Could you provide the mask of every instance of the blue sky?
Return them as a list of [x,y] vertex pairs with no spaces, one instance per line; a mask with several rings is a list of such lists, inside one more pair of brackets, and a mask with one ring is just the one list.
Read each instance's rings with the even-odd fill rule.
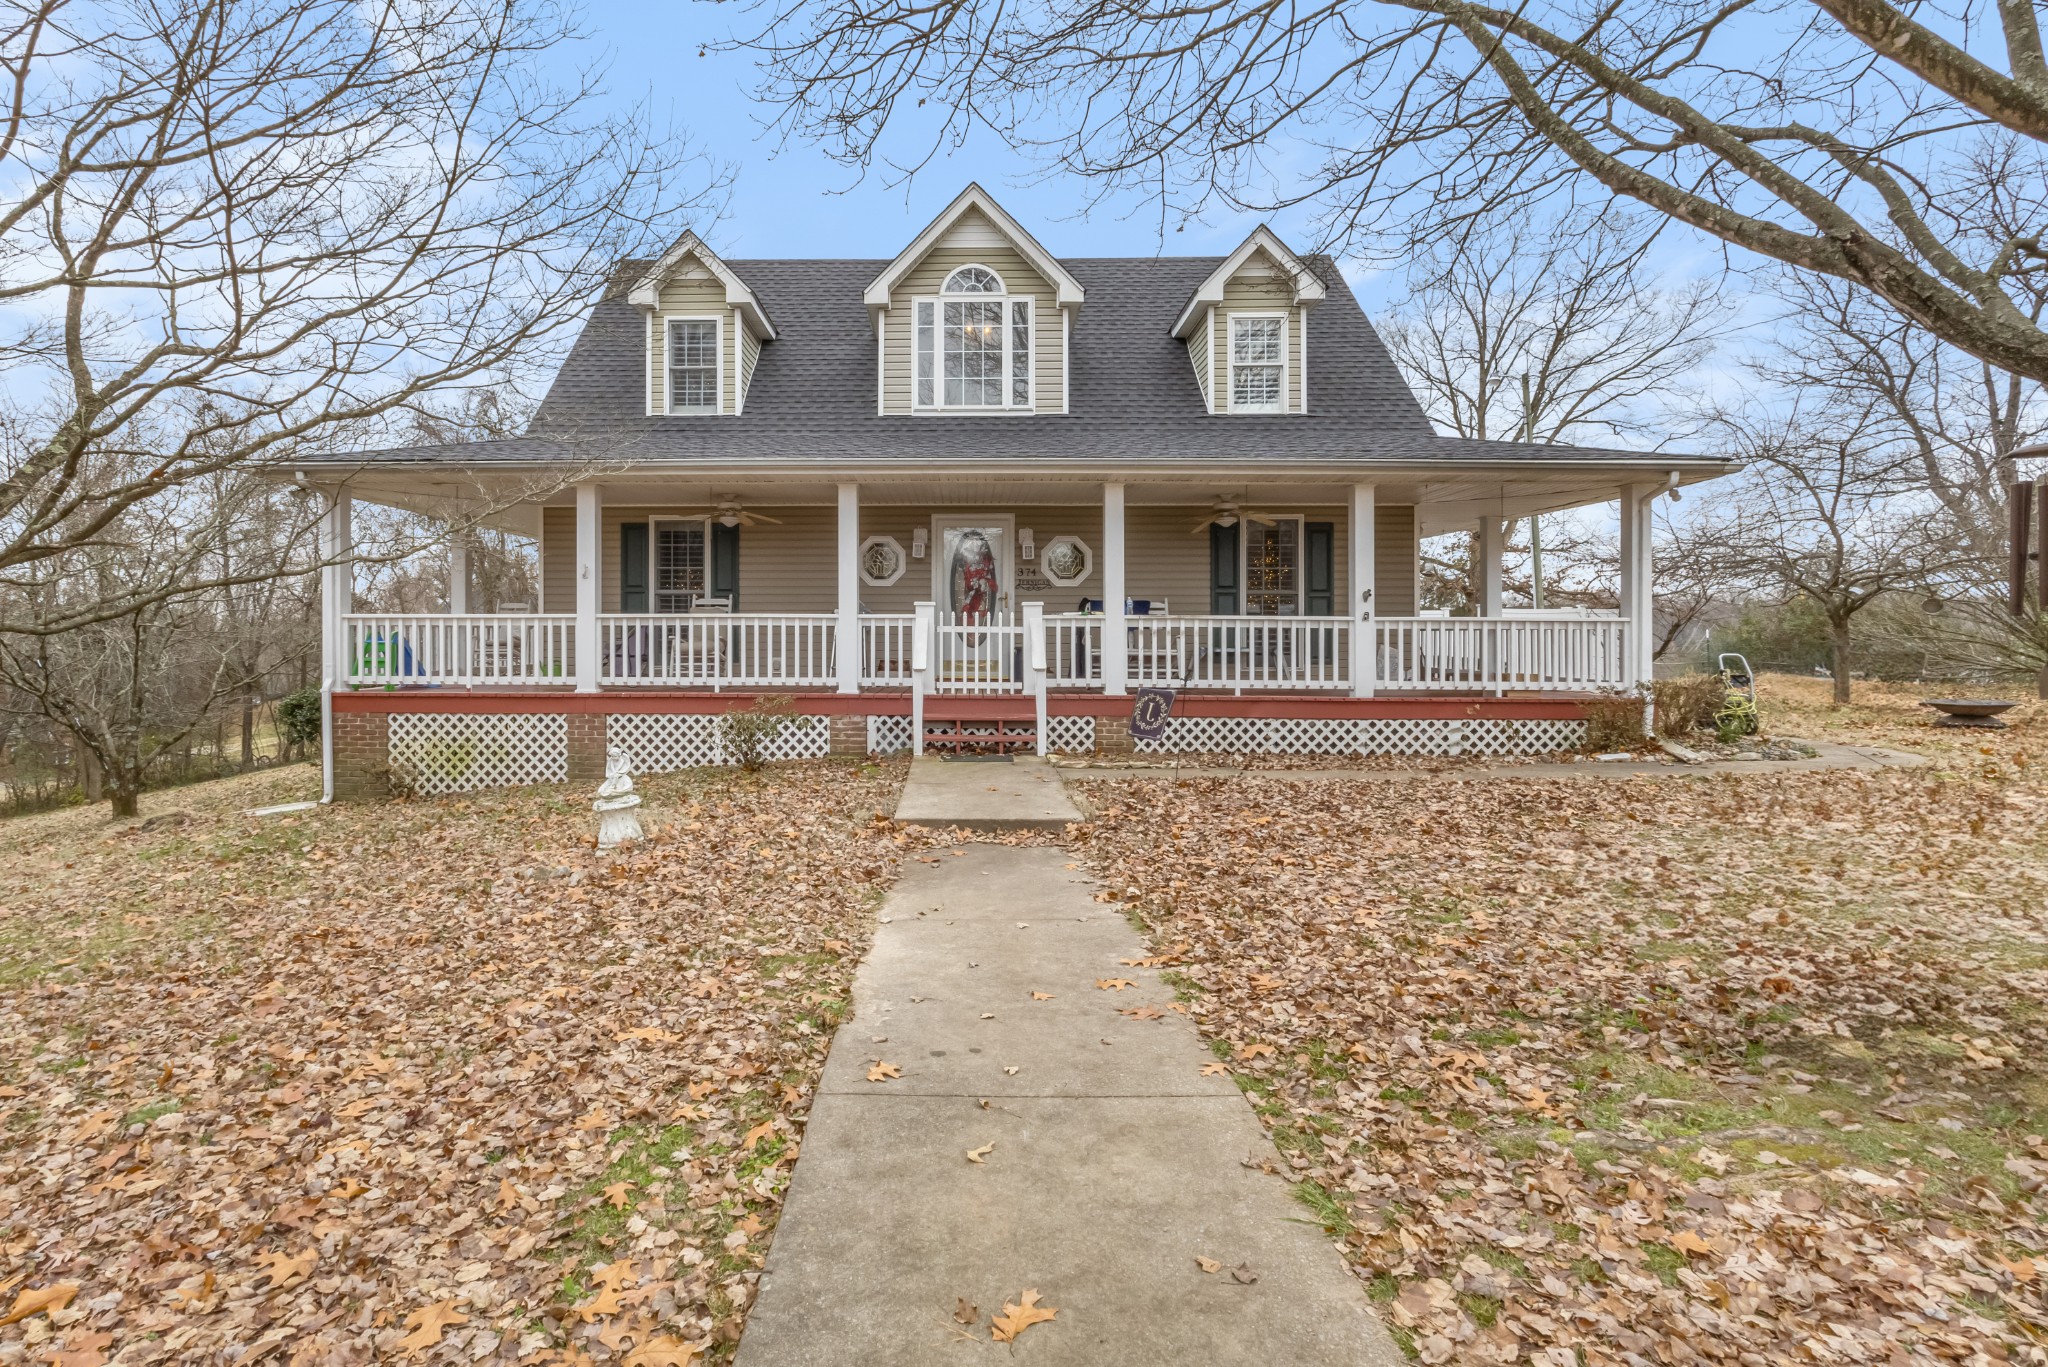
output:
[[[647,0],[583,0],[584,26],[593,41],[561,56],[565,62],[606,61],[611,98],[624,102],[651,94],[656,108],[690,130],[697,142],[740,166],[729,218],[713,234],[720,250],[734,256],[892,256],[971,180],[979,180],[1056,255],[1220,254],[1234,248],[1260,219],[1250,215],[1222,217],[1168,236],[1162,247],[1156,214],[1137,195],[1080,219],[1086,198],[1081,187],[1070,183],[1036,184],[1033,163],[986,134],[926,167],[909,186],[890,186],[884,173],[863,180],[813,146],[762,135],[751,96],[758,74],[749,54],[697,54],[698,47],[746,21],[738,6],[651,3]],[[1304,214],[1272,220],[1283,238],[1307,246],[1313,237]]]

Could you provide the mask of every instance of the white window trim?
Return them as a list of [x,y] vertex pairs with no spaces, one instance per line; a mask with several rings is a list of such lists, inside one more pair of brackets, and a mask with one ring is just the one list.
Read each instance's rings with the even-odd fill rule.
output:
[[[718,416],[724,413],[724,383],[726,363],[725,331],[723,316],[714,314],[669,314],[662,318],[663,361],[661,372],[663,412],[676,416]],[[711,407],[678,410],[673,402],[672,384],[674,347],[673,325],[681,322],[699,322],[712,324],[717,355],[714,362],[715,402]]]
[[[910,558],[909,553],[897,537],[887,534],[877,534],[865,538],[860,544],[857,563],[862,582],[872,587],[891,587],[901,580],[908,570]],[[890,545],[897,551],[898,559],[896,572],[888,578],[876,578],[869,573],[866,563],[869,549],[882,544]]]
[[[1040,572],[1045,579],[1056,587],[1069,588],[1081,586],[1093,576],[1095,569],[1095,558],[1091,547],[1078,535],[1062,533],[1054,536],[1039,547],[1037,553]],[[1062,543],[1072,544],[1080,551],[1083,559],[1082,571],[1078,576],[1067,578],[1056,576],[1047,566],[1047,556],[1053,547]]]
[[[1226,338],[1226,403],[1228,412],[1251,414],[1286,414],[1289,385],[1288,346],[1288,313],[1284,311],[1234,311],[1227,315]],[[1239,321],[1278,320],[1280,324],[1280,381],[1278,389],[1279,401],[1277,407],[1240,407],[1235,398],[1235,371],[1237,367],[1235,337]]]
[[[1037,302],[1035,296],[1005,294],[971,293],[920,295],[910,299],[910,394],[912,413],[1015,415],[1036,412],[1038,367]],[[999,302],[1003,305],[1002,342],[1003,346],[1002,389],[1006,402],[1001,405],[946,405],[944,394],[943,346],[945,329],[943,307],[947,302]],[[934,308],[934,372],[933,402],[920,403],[917,396],[917,367],[919,357],[917,319],[919,305],[929,303]],[[1026,364],[1026,399],[1021,405],[1007,401],[1011,392],[1012,342],[1012,307],[1019,302],[1025,305],[1031,352]],[[980,263],[968,263],[948,273],[948,278],[958,271]],[[1001,274],[982,266],[1001,281]]]
[[[1280,514],[1271,519],[1274,523],[1291,522],[1296,525],[1295,549],[1296,609],[1294,616],[1302,616],[1306,597],[1305,574],[1305,530],[1306,514]],[[1249,606],[1252,590],[1249,580],[1249,528],[1259,525],[1247,519],[1240,520],[1238,577],[1240,615],[1267,615],[1251,613]],[[1266,412],[1271,410],[1259,409],[1253,411]]]
[[663,515],[650,515],[647,519],[649,528],[648,543],[648,597],[650,613],[663,614],[657,603],[661,591],[658,583],[660,529],[663,524],[693,523],[702,527],[704,534],[704,597],[711,596],[711,572],[712,540],[710,530],[711,516]]

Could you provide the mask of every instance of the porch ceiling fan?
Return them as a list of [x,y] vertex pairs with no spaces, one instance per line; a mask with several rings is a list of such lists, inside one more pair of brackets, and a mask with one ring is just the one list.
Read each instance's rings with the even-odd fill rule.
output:
[[780,525],[781,520],[762,514],[744,510],[737,496],[728,496],[721,500],[712,515],[713,520],[726,527],[766,524]]
[[1258,510],[1244,509],[1237,502],[1218,496],[1209,513],[1196,522],[1191,529],[1190,535],[1200,535],[1213,525],[1227,527],[1235,525],[1238,521],[1245,520],[1271,526],[1280,514]]

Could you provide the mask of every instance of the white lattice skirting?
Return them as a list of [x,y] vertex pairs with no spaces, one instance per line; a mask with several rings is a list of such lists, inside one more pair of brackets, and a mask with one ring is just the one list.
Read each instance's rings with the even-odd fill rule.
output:
[[1050,752],[1066,754],[1089,754],[1095,750],[1095,718],[1088,716],[1055,716],[1047,718],[1047,746]]
[[[718,731],[719,716],[707,714],[612,714],[607,721],[607,744],[625,750],[636,773],[670,772],[687,768],[726,765],[734,763]],[[830,720],[823,716],[800,716],[793,718],[763,750],[770,761],[822,758],[829,754]]]
[[561,782],[567,779],[567,717],[559,714],[482,714],[394,713],[389,720],[388,755],[394,779],[425,795],[439,795],[492,787],[544,782]]
[[867,750],[870,755],[889,755],[907,752],[911,745],[912,719],[907,715],[870,715],[867,719]]
[[1586,741],[1586,724],[1580,720],[1424,719],[1290,719],[1207,717],[1170,718],[1163,740],[1133,742],[1138,752],[1370,755],[1538,754],[1580,748]]

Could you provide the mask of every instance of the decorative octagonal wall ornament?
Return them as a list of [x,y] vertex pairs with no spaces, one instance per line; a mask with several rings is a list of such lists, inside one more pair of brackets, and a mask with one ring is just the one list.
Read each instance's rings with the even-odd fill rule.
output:
[[1072,587],[1080,584],[1090,576],[1093,568],[1092,553],[1086,544],[1075,536],[1061,535],[1051,539],[1040,549],[1038,557],[1040,571],[1052,583],[1061,587]]
[[908,557],[901,543],[892,535],[869,536],[862,544],[859,553],[859,569],[863,581],[870,586],[887,587],[898,582],[907,568]]

